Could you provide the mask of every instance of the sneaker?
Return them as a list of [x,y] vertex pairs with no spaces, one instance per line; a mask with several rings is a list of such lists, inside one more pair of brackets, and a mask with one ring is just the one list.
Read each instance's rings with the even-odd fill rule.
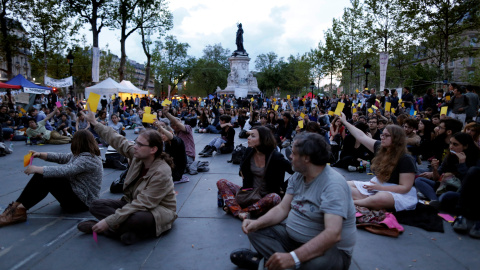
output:
[[1,227],[18,223],[23,222],[27,220],[26,208],[22,207],[23,208],[16,207],[20,204],[12,202],[5,210],[0,216],[0,227]]
[[354,166],[348,166],[348,171],[353,172],[354,172],[358,169]]
[[77,229],[81,232],[88,234],[92,234],[93,232],[93,231],[92,227],[99,222],[95,220],[88,220],[86,221],[81,222],[77,225]]
[[259,263],[261,259],[260,255],[257,253],[251,250],[247,249],[240,249],[233,251],[230,255],[230,259],[232,263],[236,265],[240,268],[249,269],[258,269]]
[[465,233],[469,230],[468,229],[467,219],[462,216],[458,216],[455,220],[452,226],[453,226],[454,231],[458,233]]
[[469,233],[470,236],[474,238],[480,239],[480,221],[476,221],[471,229]]

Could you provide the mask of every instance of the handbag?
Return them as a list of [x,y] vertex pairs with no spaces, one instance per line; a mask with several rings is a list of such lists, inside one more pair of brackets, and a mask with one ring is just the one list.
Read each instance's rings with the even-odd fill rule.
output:
[[436,191],[436,195],[440,195],[448,191],[451,191],[458,192],[461,186],[461,180],[454,175],[450,173],[445,173],[441,175],[440,181],[440,185]]
[[[238,191],[235,197],[236,202],[243,208],[245,208],[251,205],[252,205],[261,199],[262,199],[262,195],[260,194],[261,188],[262,187],[258,187],[254,189],[253,188],[241,189]],[[269,157],[265,166],[265,168],[268,168],[269,163],[273,154],[273,152],[272,152]]]

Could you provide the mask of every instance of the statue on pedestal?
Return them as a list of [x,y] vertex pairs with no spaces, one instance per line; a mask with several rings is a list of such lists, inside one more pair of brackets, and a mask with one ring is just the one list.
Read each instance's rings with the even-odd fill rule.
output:
[[244,50],[243,41],[243,33],[244,33],[241,22],[238,25],[237,24],[238,28],[236,35],[236,40],[237,50],[234,51],[232,55],[232,56],[243,55],[248,56],[245,49]]

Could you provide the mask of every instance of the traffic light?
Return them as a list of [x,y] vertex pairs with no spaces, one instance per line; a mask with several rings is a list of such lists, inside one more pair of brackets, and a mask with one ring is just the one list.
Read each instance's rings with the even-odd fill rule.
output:
[[53,87],[52,90],[54,94],[57,94],[58,93],[58,89],[55,87]]

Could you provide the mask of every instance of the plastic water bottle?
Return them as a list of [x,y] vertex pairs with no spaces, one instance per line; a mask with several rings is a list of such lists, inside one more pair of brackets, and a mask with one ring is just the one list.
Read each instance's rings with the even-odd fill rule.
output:
[[26,145],[27,143],[27,145],[31,145],[31,142],[30,137],[27,137]]
[[360,161],[360,164],[358,170],[361,174],[362,173],[364,172],[363,161]]
[[366,167],[366,171],[368,175],[372,175],[374,173],[371,172],[370,165],[370,161],[367,161]]
[[224,201],[220,192],[221,191],[218,191],[217,196],[218,203],[218,207],[223,207],[224,205]]

